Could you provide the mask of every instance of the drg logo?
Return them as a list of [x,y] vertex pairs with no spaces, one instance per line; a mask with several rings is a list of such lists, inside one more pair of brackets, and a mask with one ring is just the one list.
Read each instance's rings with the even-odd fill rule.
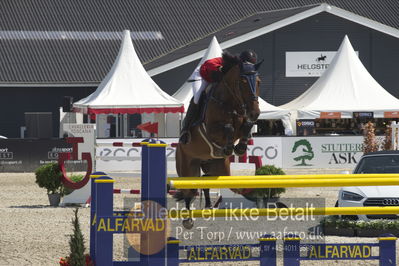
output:
[[300,161],[300,163],[295,165],[296,166],[311,166],[311,164],[306,164],[305,160],[312,160],[314,157],[314,152],[313,152],[311,144],[305,139],[301,139],[295,142],[293,147],[291,153],[293,153],[297,152],[298,156],[293,158],[296,161]]

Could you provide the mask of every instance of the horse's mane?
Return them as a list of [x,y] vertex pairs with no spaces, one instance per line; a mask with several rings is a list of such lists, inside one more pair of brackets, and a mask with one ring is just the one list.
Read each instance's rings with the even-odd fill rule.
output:
[[240,63],[240,61],[239,57],[228,52],[223,52],[222,56],[223,60],[223,62],[222,73],[225,74],[234,66]]

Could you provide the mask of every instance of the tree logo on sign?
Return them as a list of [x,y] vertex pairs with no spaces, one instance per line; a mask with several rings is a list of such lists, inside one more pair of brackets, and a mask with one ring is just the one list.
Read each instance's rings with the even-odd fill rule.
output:
[[296,141],[293,147],[291,152],[294,153],[298,150],[298,151],[300,155],[296,157],[292,158],[296,161],[300,161],[302,163],[300,163],[295,166],[311,166],[311,164],[306,164],[305,160],[312,160],[314,157],[314,152],[313,152],[311,144],[305,139],[301,139],[301,140]]

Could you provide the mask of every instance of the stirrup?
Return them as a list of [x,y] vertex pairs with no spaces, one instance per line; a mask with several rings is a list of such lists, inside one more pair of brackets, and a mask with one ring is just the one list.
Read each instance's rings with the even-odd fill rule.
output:
[[181,134],[179,139],[179,143],[184,144],[189,144],[187,143],[191,142],[191,134],[189,130],[183,130]]

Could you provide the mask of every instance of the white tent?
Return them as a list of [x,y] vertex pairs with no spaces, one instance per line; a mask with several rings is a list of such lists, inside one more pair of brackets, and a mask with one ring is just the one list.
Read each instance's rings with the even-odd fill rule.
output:
[[290,111],[270,104],[259,97],[259,107],[261,111],[260,115],[258,119],[271,120],[281,120],[285,130],[285,134],[288,135],[292,135],[293,131],[291,123],[291,115]]
[[204,55],[195,69],[187,80],[173,95],[173,97],[184,103],[185,110],[187,110],[191,99],[193,97],[192,86],[193,86],[195,82],[200,82],[200,80],[195,80],[195,74],[201,66],[205,61],[216,57],[221,57],[222,55],[222,50],[216,38],[217,37],[213,37],[211,42],[208,47]]
[[259,96],[259,107],[261,111],[261,115],[260,113],[259,119],[283,119],[283,118],[288,116],[290,111],[279,107],[273,106],[275,105],[270,104],[261,98]]
[[150,113],[184,112],[184,108],[182,103],[160,89],[147,73],[141,63],[136,53],[132,43],[129,31],[124,31],[123,35],[122,44],[117,57],[110,71],[98,87],[97,90],[87,97],[78,101],[73,104],[74,110],[89,114],[104,114],[115,113],[119,114]]
[[[141,63],[134,49],[129,31],[124,31],[120,51],[110,71],[98,87],[97,90],[90,95],[74,103],[73,106],[75,112],[81,112],[87,114],[93,114],[97,115],[97,128],[99,137],[108,137],[109,127],[106,116],[102,114],[133,114],[137,113],[142,114],[142,122],[153,121],[158,122],[159,137],[165,136],[165,117],[164,113],[170,113],[184,112],[184,105],[180,102],[160,89],[147,73]],[[117,135],[124,135],[127,133],[127,127],[123,126],[124,134]],[[124,115],[123,123],[127,124],[127,117]]]
[[[216,38],[217,37],[213,37],[204,55],[199,63],[191,75],[187,80],[172,96],[184,103],[185,107],[185,110],[187,110],[191,99],[193,96],[192,87],[195,82],[200,82],[199,80],[195,80],[196,76],[195,74],[204,62],[209,59],[222,56],[222,50]],[[261,98],[259,98],[259,102],[261,113],[259,119],[281,119],[285,127],[291,127],[289,123],[289,111],[272,105],[268,103]],[[178,119],[173,115],[168,115],[168,121],[172,122],[172,121]]]
[[347,36],[346,35],[338,51],[327,70],[323,74],[310,88],[297,98],[290,102],[279,107],[297,112],[297,119],[313,119],[322,117],[328,118],[329,114],[338,114],[338,117],[345,118],[353,118],[353,112],[360,112],[365,111],[374,112],[374,117],[378,118],[387,117],[392,117],[392,112],[399,111],[399,100],[386,91],[383,87],[378,84],[363,65],[354,50]]

